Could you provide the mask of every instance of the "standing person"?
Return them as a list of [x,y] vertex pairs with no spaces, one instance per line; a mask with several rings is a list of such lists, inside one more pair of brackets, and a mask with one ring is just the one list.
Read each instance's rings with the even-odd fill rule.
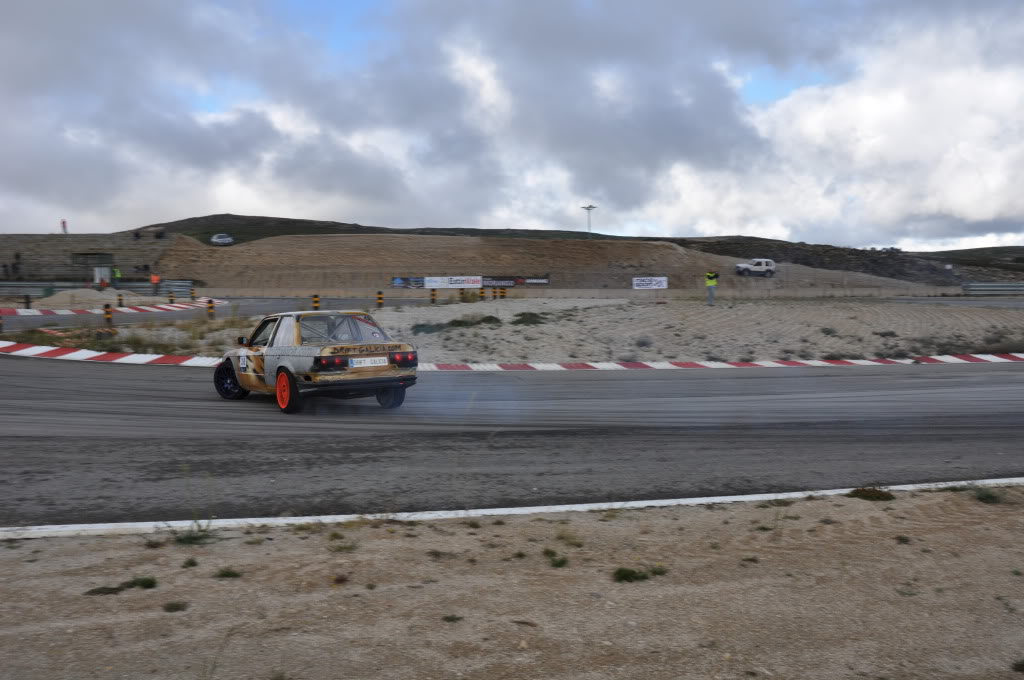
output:
[[707,306],[714,306],[715,294],[718,283],[719,275],[717,271],[712,270],[705,273],[705,282],[707,293]]
[[159,292],[159,288],[161,280],[160,274],[153,272],[150,276],[150,282],[153,287],[153,296],[158,296]]
[[114,290],[119,288],[120,281],[122,277],[122,274],[119,268],[115,266],[116,267],[112,267],[111,274],[112,282]]

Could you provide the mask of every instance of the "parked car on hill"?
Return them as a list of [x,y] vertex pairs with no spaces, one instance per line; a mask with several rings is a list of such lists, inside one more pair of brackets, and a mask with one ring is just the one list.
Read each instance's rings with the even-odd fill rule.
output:
[[226,233],[218,233],[211,236],[210,241],[211,245],[229,246],[235,243],[233,237]]
[[214,383],[219,396],[229,400],[243,399],[252,392],[273,394],[281,411],[287,413],[302,411],[306,397],[325,394],[338,398],[374,397],[383,408],[392,409],[403,405],[406,389],[415,384],[418,355],[413,346],[391,340],[386,331],[367,313],[356,311],[305,311],[275,314],[265,317],[249,336],[238,338],[240,348],[228,351],[214,373]]
[[742,263],[736,264],[736,274],[742,276],[763,276],[769,278],[775,275],[777,267],[773,260],[760,258],[755,258],[746,263]]

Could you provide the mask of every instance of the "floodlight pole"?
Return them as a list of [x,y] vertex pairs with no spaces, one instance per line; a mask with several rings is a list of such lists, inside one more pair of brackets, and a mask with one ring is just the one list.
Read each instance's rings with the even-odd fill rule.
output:
[[588,233],[588,239],[591,234],[591,214],[592,210],[596,209],[598,207],[593,205],[589,205],[587,206],[582,206],[581,208],[587,211]]

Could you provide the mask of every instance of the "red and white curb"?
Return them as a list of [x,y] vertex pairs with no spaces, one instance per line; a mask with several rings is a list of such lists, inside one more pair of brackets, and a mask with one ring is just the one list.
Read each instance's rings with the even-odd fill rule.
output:
[[[970,354],[923,356],[910,359],[834,360],[773,360],[746,362],[680,361],[648,362],[496,363],[419,363],[419,371],[447,371],[476,372],[590,370],[653,370],[719,368],[775,368],[798,367],[871,366],[886,365],[997,363],[1024,362],[1024,353],[1007,353],[1003,354]],[[0,354],[37,358],[104,362],[109,363],[186,366],[195,367],[212,367],[220,362],[222,358],[180,355],[165,355],[106,352],[74,348],[38,345],[0,340]]]
[[[199,297],[195,302],[115,307],[110,308],[112,312],[121,313],[136,313],[155,312],[178,311],[196,308],[205,308],[211,298]],[[101,315],[106,311],[102,308],[88,309],[34,309],[0,308],[0,316],[40,316],[63,315]],[[212,299],[215,305],[227,304],[226,300]]]
[[[50,537],[146,534],[170,530],[186,530],[197,527],[208,530],[241,528],[257,526],[287,526],[313,522],[328,523],[340,523],[364,519],[422,521],[476,517],[527,515],[531,514],[617,510],[767,501],[778,499],[799,499],[808,496],[831,496],[849,493],[852,488],[725,496],[541,506],[388,513],[384,514],[307,516],[303,517],[278,517],[140,522],[0,527],[0,540],[12,540]],[[955,487],[996,487],[1024,485],[1024,477],[894,485],[881,487],[890,491],[924,491]]]

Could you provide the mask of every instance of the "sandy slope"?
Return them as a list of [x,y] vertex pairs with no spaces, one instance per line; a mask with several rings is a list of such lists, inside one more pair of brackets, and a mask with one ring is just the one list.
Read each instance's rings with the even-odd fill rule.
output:
[[[892,502],[871,502],[841,497],[798,501],[786,507],[748,504],[619,512],[487,518],[478,525],[454,520],[408,525],[378,522],[303,531],[283,529],[223,532],[207,545],[144,547],[145,537],[46,539],[13,542],[0,551],[0,652],[4,661],[0,677],[22,680],[77,680],[83,678],[144,678],[437,680],[455,678],[487,680],[584,679],[702,680],[787,679],[1012,680],[1011,664],[1024,657],[1021,494],[1013,490],[1004,504],[982,505],[969,492],[901,494]],[[85,591],[138,576],[154,576],[158,587],[90,597]],[[648,569],[661,564],[668,572],[643,582],[614,583],[610,576],[617,567]],[[186,611],[166,614],[161,606],[174,600],[188,603]],[[226,565],[242,573],[240,579],[213,578]],[[562,568],[552,567],[545,548],[569,560]],[[352,552],[331,551],[348,543]],[[188,557],[199,565],[184,569]]]

